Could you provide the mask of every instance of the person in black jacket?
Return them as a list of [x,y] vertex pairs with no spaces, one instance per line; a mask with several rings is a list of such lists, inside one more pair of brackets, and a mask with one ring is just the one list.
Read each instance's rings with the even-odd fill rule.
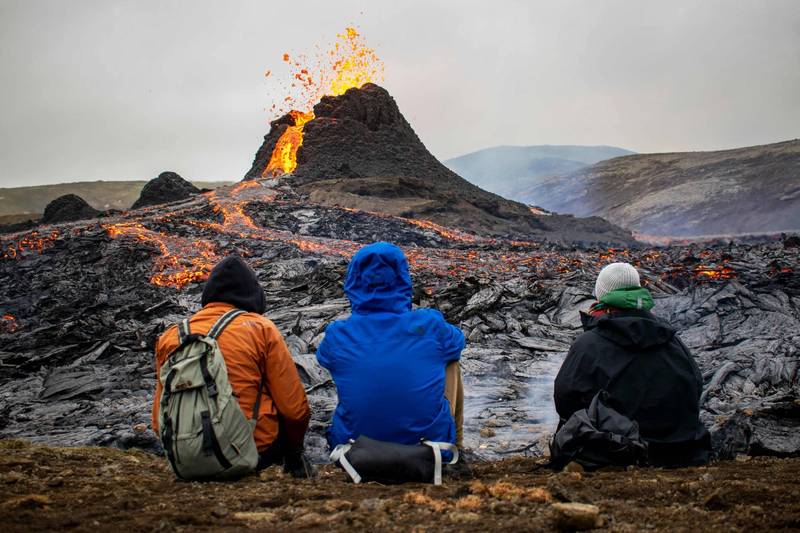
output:
[[668,324],[650,313],[653,303],[650,293],[640,285],[638,272],[631,264],[613,263],[605,267],[599,274],[594,290],[598,301],[581,317],[585,331],[574,342],[555,380],[554,391],[555,406],[560,418],[559,429],[574,412],[587,408],[595,394],[603,388],[609,393],[611,406],[638,423],[641,436],[648,444],[650,465],[672,467],[706,464],[710,455],[710,436],[699,419],[699,405],[703,383],[699,369],[688,349]]

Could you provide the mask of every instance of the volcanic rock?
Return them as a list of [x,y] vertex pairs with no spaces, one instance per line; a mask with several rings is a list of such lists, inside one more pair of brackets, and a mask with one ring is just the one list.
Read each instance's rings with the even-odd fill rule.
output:
[[68,194],[59,197],[50,202],[45,208],[41,223],[50,224],[65,222],[69,222],[96,217],[100,212],[92,207],[82,198],[74,194]]
[[602,527],[603,521],[600,515],[600,511],[598,507],[594,505],[577,503],[555,503],[550,506],[554,513],[556,524],[561,528],[571,530],[587,530]]
[[800,235],[782,235],[782,240],[784,248],[800,248]]
[[[429,152],[403,116],[394,100],[386,90],[374,84],[367,84],[337,97],[325,96],[314,108],[314,119],[305,124],[302,143],[297,152],[297,169],[285,179],[314,202],[433,221],[446,226],[457,227],[485,235],[514,235],[524,238],[546,238],[564,241],[632,243],[634,239],[628,232],[599,218],[583,220],[570,217],[533,215],[527,205],[508,200],[475,186],[448,169]],[[287,115],[273,123],[244,180],[257,179],[262,176],[277,142],[287,127],[294,125],[294,117]]]
[[0,224],[0,234],[14,233],[32,229],[38,225],[38,220],[29,219],[28,220],[6,224]]
[[169,172],[163,172],[156,178],[148,182],[142,189],[139,199],[130,207],[134,209],[186,199],[202,191],[176,173],[167,171]]

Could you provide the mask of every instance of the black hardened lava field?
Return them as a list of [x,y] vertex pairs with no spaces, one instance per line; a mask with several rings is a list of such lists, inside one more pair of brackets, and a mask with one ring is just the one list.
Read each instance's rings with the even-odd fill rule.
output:
[[3,235],[0,281],[3,302],[0,335],[0,435],[53,444],[97,444],[159,452],[159,444],[148,423],[154,382],[153,343],[167,326],[198,309],[202,282],[215,262],[227,254],[238,253],[253,265],[268,295],[268,315],[283,332],[309,394],[314,414],[307,446],[315,461],[326,459],[322,431],[335,404],[335,386],[313,356],[328,323],[350,312],[341,287],[348,257],[363,244],[382,239],[400,244],[409,257],[415,282],[415,304],[439,308],[469,339],[462,358],[467,391],[466,446],[476,459],[543,454],[556,420],[551,399],[553,377],[579,327],[579,309],[587,307],[598,268],[615,259],[635,263],[656,299],[655,312],[671,321],[695,356],[704,375],[703,418],[712,431],[715,452],[722,458],[744,454],[794,456],[800,451],[800,407],[797,378],[800,341],[800,293],[798,249],[794,238],[751,244],[709,244],[656,248],[639,245],[611,248],[590,243],[529,242],[484,237],[420,220],[315,204],[278,180],[256,180],[196,196],[184,201],[87,221],[39,227],[35,231]]

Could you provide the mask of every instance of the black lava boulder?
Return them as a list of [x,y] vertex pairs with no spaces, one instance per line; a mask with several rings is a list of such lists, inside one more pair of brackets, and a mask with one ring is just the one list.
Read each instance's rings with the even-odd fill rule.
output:
[[50,202],[45,208],[41,222],[47,224],[69,222],[97,217],[100,212],[92,207],[82,198],[74,194],[68,194],[59,197]]
[[167,171],[169,172],[163,172],[156,178],[148,182],[142,189],[139,199],[132,205],[132,209],[136,209],[144,207],[172,202],[189,198],[191,195],[200,193],[202,191],[176,173]]
[[800,235],[789,235],[783,234],[781,235],[784,248],[788,249],[791,248],[800,248]]

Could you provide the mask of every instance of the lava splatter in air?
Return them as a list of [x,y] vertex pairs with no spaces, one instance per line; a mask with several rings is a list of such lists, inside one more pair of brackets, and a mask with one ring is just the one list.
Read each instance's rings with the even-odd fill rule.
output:
[[[303,132],[305,124],[314,119],[313,106],[324,96],[338,96],[344,94],[349,88],[358,88],[367,83],[383,81],[384,65],[373,48],[367,46],[361,34],[354,27],[347,27],[343,33],[337,34],[337,39],[326,53],[320,54],[311,62],[304,54],[293,60],[289,53],[284,53],[283,61],[287,63],[292,71],[290,84],[288,88],[289,95],[283,97],[281,105],[273,104],[271,109],[280,114],[287,112],[292,120],[278,140],[269,161],[262,174],[263,177],[275,177],[293,172],[297,166],[297,152],[303,141]],[[266,75],[270,76],[272,71],[267,71]],[[313,64],[316,68],[309,68]]]

